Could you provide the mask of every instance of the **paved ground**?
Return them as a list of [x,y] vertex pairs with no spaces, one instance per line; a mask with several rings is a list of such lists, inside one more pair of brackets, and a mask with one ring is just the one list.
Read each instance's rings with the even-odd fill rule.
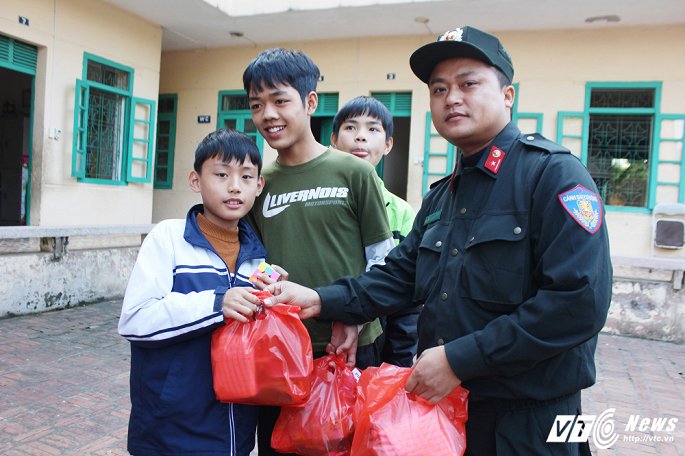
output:
[[[0,320],[0,455],[126,455],[125,445],[129,405],[128,392],[129,344],[117,335],[116,328],[120,305],[118,300],[65,310]],[[584,394],[584,413],[599,416],[608,409],[613,409],[613,417],[601,421],[599,441],[615,435],[619,438],[609,449],[598,449],[593,444],[594,454],[602,456],[673,455],[685,456],[685,345],[680,345],[606,335],[601,335],[598,351],[598,384]],[[662,424],[662,430],[649,430]],[[626,430],[633,423],[634,429]]]

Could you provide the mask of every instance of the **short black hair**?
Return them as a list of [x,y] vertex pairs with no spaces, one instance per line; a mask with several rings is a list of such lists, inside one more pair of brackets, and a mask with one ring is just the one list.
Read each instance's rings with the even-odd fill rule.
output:
[[243,74],[243,80],[244,88],[249,97],[251,90],[262,91],[265,86],[272,89],[280,84],[289,85],[298,91],[303,102],[308,94],[315,91],[320,74],[319,68],[314,63],[308,55],[301,51],[289,50],[282,48],[272,48],[263,51],[248,65]]
[[337,136],[341,127],[344,122],[353,117],[360,116],[368,116],[378,119],[381,123],[385,131],[386,141],[392,137],[393,131],[393,120],[392,115],[386,106],[377,99],[370,96],[358,96],[347,103],[338,111],[333,120],[332,132]]
[[[496,67],[492,66],[491,67],[494,71],[499,84],[501,91],[512,84],[508,77],[507,77],[503,71]],[[513,119],[513,110],[509,109],[510,116],[510,120]]]
[[209,159],[220,156],[222,160],[228,163],[235,160],[240,163],[244,163],[247,157],[258,169],[258,175],[260,175],[262,166],[262,159],[259,149],[254,141],[250,137],[243,133],[235,130],[225,128],[213,132],[206,136],[197,147],[195,153],[194,169],[197,173],[201,172],[202,165]]
[[495,71],[497,79],[500,85],[500,88],[503,89],[508,86],[512,84],[512,81],[507,77],[503,71],[496,67],[492,66],[490,67]]

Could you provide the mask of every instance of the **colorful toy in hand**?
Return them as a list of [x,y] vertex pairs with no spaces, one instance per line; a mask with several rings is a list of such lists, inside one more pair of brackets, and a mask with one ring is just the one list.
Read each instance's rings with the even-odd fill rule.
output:
[[267,275],[274,280],[278,280],[280,274],[273,269],[272,266],[265,262],[261,262],[259,266],[255,270],[249,279],[250,282],[253,282],[258,279],[258,275],[263,274]]

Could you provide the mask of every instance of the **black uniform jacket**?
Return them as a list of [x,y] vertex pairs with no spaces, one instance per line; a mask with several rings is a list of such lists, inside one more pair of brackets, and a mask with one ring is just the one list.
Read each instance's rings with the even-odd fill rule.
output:
[[596,186],[583,164],[566,149],[538,135],[524,135],[510,122],[490,144],[476,166],[464,168],[459,164],[453,175],[435,183],[423,202],[412,231],[386,258],[385,266],[377,266],[357,278],[344,278],[327,287],[316,289],[322,300],[321,319],[360,323],[407,306],[406,296],[413,296],[413,305],[425,304],[418,321],[419,353],[428,348],[444,344],[450,366],[474,399],[489,398],[546,400],[573,393],[595,383],[594,355],[598,333],[605,322],[611,298],[612,276],[608,238],[601,201],[582,214],[562,202],[567,191],[598,194]]

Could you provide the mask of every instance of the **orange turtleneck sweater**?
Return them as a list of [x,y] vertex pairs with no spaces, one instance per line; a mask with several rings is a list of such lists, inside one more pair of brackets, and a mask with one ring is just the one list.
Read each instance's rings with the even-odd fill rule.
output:
[[213,223],[200,213],[197,217],[198,225],[201,231],[225,263],[231,273],[235,273],[237,258],[239,253],[240,247],[238,232],[238,227],[230,231]]

